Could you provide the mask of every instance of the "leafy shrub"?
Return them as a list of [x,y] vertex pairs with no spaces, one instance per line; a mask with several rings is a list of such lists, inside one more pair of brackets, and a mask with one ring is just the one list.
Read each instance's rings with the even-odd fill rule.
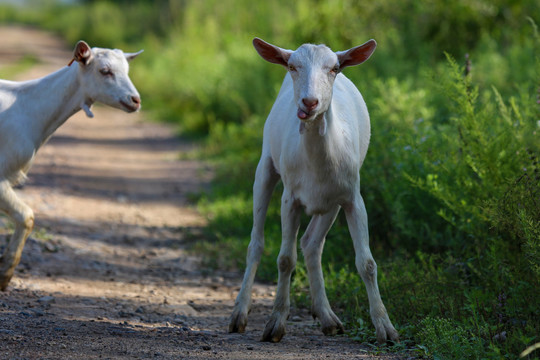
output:
[[447,319],[426,317],[419,325],[420,330],[417,335],[421,343],[425,345],[428,349],[430,354],[434,355],[435,359],[478,359],[482,358],[482,353],[478,350],[483,347],[476,344],[479,340],[470,333],[464,329],[457,323]]

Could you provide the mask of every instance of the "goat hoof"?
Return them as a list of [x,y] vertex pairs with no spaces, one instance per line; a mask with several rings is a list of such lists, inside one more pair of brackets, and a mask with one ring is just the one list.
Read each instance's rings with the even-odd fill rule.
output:
[[5,291],[14,273],[14,267],[9,267],[6,269],[2,269],[3,262],[1,256],[0,258],[0,291]]
[[236,310],[232,313],[229,324],[229,330],[228,328],[229,333],[244,333],[247,325],[247,314],[243,313],[239,311]]
[[333,336],[339,334],[344,334],[344,328],[342,324],[340,322],[339,324],[330,326],[323,327],[322,330],[323,334],[327,336]]
[[286,332],[285,327],[285,322],[280,320],[282,318],[276,315],[272,315],[271,319],[267,323],[261,339],[261,341],[264,341],[276,343],[280,341]]
[[325,309],[318,311],[314,311],[312,310],[314,318],[318,318],[321,324],[321,328],[324,335],[331,336],[344,333],[344,327],[339,319],[334,313],[331,309]]
[[395,343],[398,343],[399,341],[399,333],[392,327],[391,329],[387,329],[387,338],[391,341]]
[[0,274],[0,291],[5,291],[7,288],[12,276],[8,274]]
[[386,326],[381,329],[377,329],[376,332],[377,341],[379,345],[384,345],[388,342],[386,341],[389,340],[395,343],[399,342],[399,335],[397,331],[392,327],[394,326],[388,327],[387,328]]
[[4,291],[6,290],[9,283],[9,279],[7,282],[0,282],[0,291]]

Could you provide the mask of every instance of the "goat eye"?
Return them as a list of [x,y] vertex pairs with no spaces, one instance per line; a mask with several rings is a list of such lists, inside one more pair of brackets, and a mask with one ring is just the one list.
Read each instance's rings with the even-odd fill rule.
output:
[[292,72],[296,71],[296,67],[292,65],[288,65],[288,70]]
[[105,76],[111,76],[113,75],[112,71],[108,68],[104,68],[100,70],[100,73]]
[[339,71],[339,65],[336,64],[330,71],[331,72],[337,74]]

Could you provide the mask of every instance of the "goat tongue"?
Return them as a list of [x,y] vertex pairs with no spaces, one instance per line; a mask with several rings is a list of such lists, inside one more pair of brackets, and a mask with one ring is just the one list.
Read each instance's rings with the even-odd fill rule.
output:
[[303,119],[309,118],[308,117],[309,115],[301,109],[299,107],[297,114],[298,118]]

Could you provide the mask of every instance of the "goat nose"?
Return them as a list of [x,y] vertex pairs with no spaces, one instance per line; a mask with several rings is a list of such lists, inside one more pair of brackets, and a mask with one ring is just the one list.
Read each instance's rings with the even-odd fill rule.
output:
[[313,110],[318,104],[318,100],[314,98],[303,98],[302,101],[305,106],[306,106],[307,110]]
[[138,96],[131,96],[131,100],[134,104],[139,105],[140,105],[141,101],[140,97]]

